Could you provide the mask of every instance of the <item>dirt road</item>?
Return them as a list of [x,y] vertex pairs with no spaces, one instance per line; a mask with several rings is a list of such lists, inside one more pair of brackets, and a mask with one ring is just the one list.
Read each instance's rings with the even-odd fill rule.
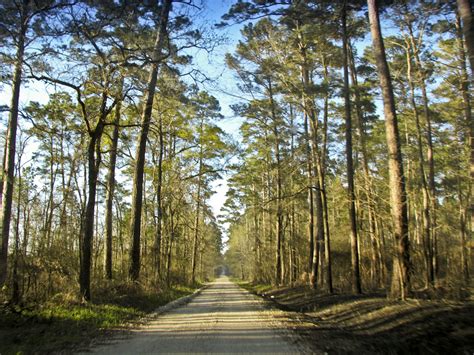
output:
[[263,302],[253,295],[230,282],[227,277],[220,277],[185,306],[180,307],[162,315],[141,328],[134,330],[132,337],[97,347],[91,352],[98,354],[178,353],[296,353],[300,352],[290,339],[282,324],[276,320],[276,316],[281,315],[280,311],[265,309]]

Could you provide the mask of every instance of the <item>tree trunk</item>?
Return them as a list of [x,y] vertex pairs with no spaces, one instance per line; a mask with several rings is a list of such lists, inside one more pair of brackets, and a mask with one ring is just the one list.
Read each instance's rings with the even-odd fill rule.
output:
[[10,227],[12,212],[12,205],[14,185],[14,175],[17,131],[18,123],[19,103],[20,91],[22,80],[22,69],[25,46],[25,39],[27,28],[25,16],[26,9],[24,8],[22,12],[22,23],[17,46],[16,59],[12,89],[12,95],[5,150],[5,162],[3,167],[3,186],[1,204],[0,208],[1,212],[1,239],[2,239],[0,251],[0,287],[5,283],[8,272],[8,250]]
[[[426,160],[428,164],[427,190],[423,193],[429,192],[427,197],[428,201],[424,203],[424,210],[425,218],[428,218],[428,222],[425,222],[425,228],[428,228],[428,233],[425,232],[427,251],[426,251],[429,258],[428,262],[429,284],[434,285],[438,272],[438,268],[436,234],[436,207],[437,203],[436,197],[434,157],[431,118],[431,113],[428,100],[426,84],[426,78],[419,54],[419,47],[416,43],[411,23],[407,20],[408,26],[410,43],[417,68],[420,75],[420,85],[422,94],[423,110],[425,118],[426,128],[426,137],[427,149]],[[418,132],[421,140],[421,128]],[[412,100],[414,103],[414,93]],[[411,77],[411,67],[410,70],[410,79]],[[425,174],[422,178],[426,179]],[[417,116],[418,122],[419,126],[419,119]],[[407,58],[408,62],[411,59]]]
[[423,252],[425,257],[426,273],[426,286],[429,287],[434,285],[434,268],[432,252],[432,244],[431,213],[429,194],[429,189],[424,166],[425,162],[423,153],[422,142],[422,133],[418,110],[416,105],[414,83],[413,85],[410,52],[408,48],[405,48],[406,52],[407,72],[407,76],[410,92],[410,100],[415,121],[417,136],[417,148],[419,163],[419,173],[421,182],[423,199],[422,216],[423,224],[422,228]]
[[271,108],[271,113],[273,124],[273,131],[275,142],[275,151],[277,175],[276,177],[277,181],[276,201],[277,219],[276,238],[277,236],[276,245],[275,270],[275,281],[277,285],[284,283],[284,274],[282,271],[283,267],[282,256],[282,248],[284,241],[283,219],[282,196],[282,184],[281,159],[280,146],[277,119],[275,111],[275,105],[273,97],[273,90],[271,81],[269,80],[268,90]]
[[308,210],[308,247],[309,251],[308,258],[308,277],[312,272],[313,260],[314,254],[315,228],[314,217],[314,189],[313,191],[314,179],[313,174],[314,170],[312,158],[311,143],[309,124],[309,111],[307,93],[307,87],[309,79],[307,57],[305,44],[300,41],[300,50],[303,61],[301,68],[301,73],[304,89],[302,97],[302,103],[304,110],[304,131],[305,139],[306,161],[307,168],[308,200],[309,209]]
[[308,275],[311,273],[313,260],[314,244],[314,197],[313,186],[314,182],[313,175],[313,167],[311,153],[309,133],[308,124],[308,116],[306,112],[304,112],[304,129],[306,150],[307,170],[308,198],[307,196],[309,206],[308,213],[308,247],[309,251],[308,260]]
[[463,192],[461,186],[460,178],[458,178],[458,183],[459,205],[459,214],[460,236],[460,267],[462,276],[462,280],[467,284],[469,280],[470,275],[469,274],[468,255],[467,244],[467,210],[462,194]]
[[352,140],[352,127],[351,108],[349,82],[348,59],[348,46],[346,17],[347,15],[347,8],[346,1],[344,1],[342,9],[342,28],[343,50],[344,87],[345,124],[346,152],[348,189],[349,205],[349,216],[351,229],[350,233],[351,249],[352,279],[352,292],[358,294],[362,293],[360,274],[359,252],[356,213],[354,183],[354,176]]
[[192,267],[191,284],[195,284],[195,278],[197,262],[197,253],[199,246],[199,235],[200,221],[201,199],[201,193],[203,181],[202,182],[203,166],[203,118],[201,118],[199,137],[200,150],[199,153],[198,183],[196,197],[196,212],[194,230],[193,239],[192,262]]
[[[315,204],[316,210],[315,227],[315,237],[312,268],[310,278],[310,284],[311,288],[316,288],[317,284],[318,276],[321,271],[319,270],[321,251],[324,240],[324,209],[321,192],[322,190],[321,178],[322,174],[321,167],[321,162],[316,158],[315,173],[315,179],[313,188],[315,189]],[[314,137],[317,133],[315,126],[315,121],[313,121],[313,157],[317,155],[317,149],[315,139]]]
[[[115,116],[110,152],[109,171],[107,177],[106,213],[105,220],[106,235],[105,252],[105,270],[106,278],[110,280],[113,278],[112,268],[113,234],[113,204],[115,185],[115,172],[117,156],[119,133],[119,128],[121,116],[121,97],[118,98],[115,110]],[[123,82],[118,85],[123,85]]]
[[[463,32],[469,61],[471,68],[471,80],[474,75],[474,25],[472,17],[472,9],[470,0],[457,0],[458,11],[463,23]],[[469,123],[467,121],[469,128],[470,154],[470,183],[472,187],[474,180],[474,121],[471,116]],[[471,196],[470,207],[471,228],[474,228],[474,200]]]
[[392,283],[392,288],[391,293],[393,297],[397,297],[405,300],[410,290],[410,258],[408,232],[408,222],[405,183],[397,118],[393,91],[389,69],[386,58],[384,45],[380,27],[380,22],[376,0],[368,0],[369,18],[373,42],[374,51],[383,99],[386,131],[386,137],[389,154],[389,168],[391,208],[393,224],[396,253],[396,257],[394,258],[393,279],[398,281]]
[[[325,182],[328,134],[329,99],[329,92],[327,91],[324,96],[323,115],[323,140],[321,158],[321,173],[319,177],[321,184],[321,195],[324,220],[324,247],[325,269],[325,283],[328,293],[333,294],[332,265],[331,249],[330,236],[329,219],[326,187]],[[324,57],[323,56],[324,75],[324,79],[328,84],[329,78],[328,66]]]
[[94,131],[90,133],[90,138],[88,146],[88,172],[87,187],[88,193],[86,207],[83,219],[82,229],[79,284],[80,282],[80,293],[84,300],[88,301],[91,299],[90,284],[91,264],[93,240],[94,228],[94,216],[96,200],[97,184],[97,180],[99,172],[100,160],[100,141],[104,127],[103,122],[99,121]]
[[457,0],[457,4],[459,15],[461,16],[463,24],[463,31],[466,43],[470,66],[471,66],[471,70],[474,74],[474,26],[472,18],[472,8],[470,0]]
[[[311,155],[311,164],[308,163],[308,167],[312,166],[313,172],[308,174],[308,180],[311,184],[309,188],[313,191],[308,194],[314,198],[314,204],[310,204],[310,222],[315,231],[310,231],[309,235],[313,237],[313,248],[310,253],[311,257],[309,283],[312,288],[316,287],[317,283],[320,259],[320,250],[324,241],[324,209],[322,197],[323,186],[321,179],[323,175],[321,158],[318,145],[318,124],[316,114],[313,103],[308,95],[308,88],[310,83],[309,72],[307,67],[305,47],[301,43],[301,53],[304,63],[301,69],[304,90],[303,91],[303,105],[305,117],[307,118],[309,125],[308,137]],[[311,209],[314,205],[314,219],[312,219],[313,213]]]
[[170,228],[169,233],[169,239],[167,252],[166,273],[166,281],[168,288],[170,285],[170,275],[171,271],[172,253],[172,248],[175,237],[175,231],[174,214],[174,210],[172,209],[171,200],[169,203],[169,224]]
[[162,195],[163,173],[163,167],[164,141],[163,126],[162,117],[160,114],[159,121],[159,150],[157,172],[156,190],[157,208],[156,212],[157,214],[157,221],[154,250],[155,254],[155,264],[157,280],[159,280],[161,271],[161,260],[162,238],[162,221],[163,217],[162,208]]
[[258,201],[258,197],[256,188],[254,184],[252,186],[252,193],[254,197],[253,216],[254,229],[253,233],[254,243],[254,256],[253,254],[254,260],[254,277],[253,281],[257,283],[261,281],[261,272],[260,255],[259,257],[260,251],[260,241],[259,234],[260,236],[259,220],[258,216],[259,214]]
[[[288,214],[289,226],[290,231],[289,233],[289,237],[287,241],[288,259],[288,270],[289,282],[290,286],[294,285],[295,278],[294,271],[295,267],[294,266],[295,261],[294,256],[294,246],[296,242],[296,224],[295,220],[296,216],[296,209],[295,200],[291,198],[290,206],[290,210]],[[290,105],[290,126],[291,130],[290,149],[290,158],[292,162],[295,161],[295,137],[294,130],[296,127],[294,121],[295,119],[292,105]],[[289,189],[292,194],[294,193],[294,176],[292,172],[290,179]]]
[[[11,302],[14,304],[19,304],[21,296],[20,293],[19,281],[18,268],[20,248],[20,225],[21,203],[22,184],[21,169],[21,160],[23,152],[24,147],[20,149],[20,153],[18,159],[17,169],[18,187],[17,196],[16,217],[14,235],[15,235],[14,244],[13,264],[12,277],[12,298]],[[27,223],[24,220],[23,223]]]
[[[465,123],[470,129],[469,135],[471,144],[471,178],[470,185],[473,182],[472,175],[473,166],[472,153],[473,132],[472,105],[471,106],[470,84],[466,63],[466,54],[459,10],[456,14],[456,27],[458,48],[462,79],[460,89],[462,93],[464,108],[464,117]],[[461,249],[461,267],[463,278],[466,283],[469,279],[469,270],[468,263],[467,240],[468,232],[467,213],[464,201],[463,202],[462,190],[460,186],[460,182],[458,182],[459,189],[459,201]],[[464,144],[464,140],[461,134],[461,144]]]
[[52,224],[53,215],[54,209],[54,194],[56,177],[57,169],[55,173],[54,164],[55,160],[54,147],[54,138],[51,134],[49,149],[50,147],[49,172],[49,195],[48,199],[46,203],[44,215],[43,219],[44,221],[42,229],[44,234],[43,237],[44,241],[46,241],[45,249],[48,250],[51,248]]
[[162,51],[165,41],[167,24],[170,10],[171,10],[172,0],[163,0],[159,26],[154,47],[152,68],[149,75],[146,98],[141,123],[141,131],[139,136],[136,154],[132,196],[131,225],[132,240],[131,245],[129,275],[130,279],[134,281],[138,280],[140,271],[140,249],[141,227],[142,202],[143,194],[143,179],[147,138],[150,124],[157,79],[159,63],[161,59]]
[[365,195],[368,212],[369,238],[371,242],[371,251],[372,255],[371,266],[371,281],[374,286],[383,286],[381,281],[382,279],[381,274],[382,272],[379,267],[381,260],[379,260],[380,251],[379,248],[378,236],[376,232],[376,228],[375,211],[373,199],[374,191],[373,193],[372,181],[369,168],[369,162],[366,139],[366,131],[364,127],[364,116],[362,111],[357,74],[353,52],[353,50],[350,43],[348,43],[348,50],[349,66],[351,75],[352,83],[355,89],[354,92],[355,110],[357,117],[357,122],[359,134],[359,141],[360,145],[364,180]]

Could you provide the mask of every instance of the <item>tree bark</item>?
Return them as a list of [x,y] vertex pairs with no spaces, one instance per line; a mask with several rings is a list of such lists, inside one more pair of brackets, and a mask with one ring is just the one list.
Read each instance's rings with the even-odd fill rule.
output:
[[[469,61],[471,69],[471,80],[474,76],[474,25],[472,17],[472,8],[470,0],[457,0],[458,11],[463,23],[463,32]],[[469,129],[470,153],[470,183],[472,187],[474,180],[474,121],[472,117],[468,123]],[[471,229],[474,225],[474,200],[471,195],[470,208]]]
[[310,278],[310,284],[311,288],[316,288],[321,270],[319,269],[321,253],[325,237],[324,234],[324,209],[322,196],[323,186],[322,177],[323,175],[321,159],[317,143],[318,125],[317,119],[314,110],[310,109],[311,128],[312,150],[313,159],[315,162],[314,171],[314,186],[311,187],[315,190],[314,196],[315,198],[315,237],[312,267]]
[[261,273],[260,252],[260,240],[259,236],[261,231],[260,232],[259,220],[258,215],[259,217],[259,212],[258,193],[254,183],[252,186],[252,192],[254,199],[253,214],[254,232],[253,230],[254,246],[254,277],[253,281],[257,283],[261,281]]
[[[308,194],[310,199],[309,224],[309,236],[313,240],[308,243],[312,249],[309,254],[310,258],[310,267],[309,283],[312,288],[316,288],[319,271],[320,257],[320,249],[324,241],[324,209],[322,197],[323,187],[321,179],[323,175],[321,158],[318,145],[318,124],[314,107],[308,94],[308,90],[310,82],[309,71],[307,65],[307,58],[304,43],[300,43],[300,47],[303,63],[301,70],[303,85],[303,99],[302,99],[306,124],[309,129],[307,133],[308,144],[310,152],[310,160],[308,163],[308,168],[312,168],[312,171],[308,173],[308,179],[310,191]],[[305,133],[307,128],[305,126]]]
[[[415,40],[411,22],[408,19],[407,24],[410,36],[409,37],[415,63],[420,76],[420,86],[422,94],[423,109],[426,126],[426,160],[428,164],[428,176],[423,175],[423,179],[427,182],[427,190],[423,192],[428,194],[422,198],[428,198],[428,202],[424,202],[424,216],[429,219],[425,222],[425,229],[428,228],[428,232],[425,231],[425,243],[427,248],[426,253],[429,258],[427,267],[428,269],[429,285],[433,286],[436,280],[439,266],[437,256],[436,227],[436,210],[437,202],[436,195],[435,176],[434,154],[432,134],[431,113],[427,94],[426,77],[419,54],[419,47]],[[418,133],[420,137],[420,144],[422,131],[419,128]],[[411,63],[407,62],[410,67],[410,79],[411,77]],[[420,128],[419,117],[416,117],[418,121],[418,126]],[[412,102],[414,102],[414,92],[412,95]],[[414,91],[412,82],[410,89]],[[410,61],[409,57],[406,61]],[[407,56],[410,54],[407,51]]]
[[[121,117],[121,97],[119,97],[115,109],[115,115],[110,152],[109,171],[107,177],[106,213],[105,220],[106,233],[105,254],[105,270],[106,278],[110,280],[113,278],[112,266],[113,250],[113,203],[115,187],[115,172],[117,156],[119,133],[119,128]],[[123,86],[123,81],[119,85]]]
[[14,185],[14,175],[17,131],[18,123],[19,103],[20,91],[22,80],[22,72],[23,60],[25,49],[25,40],[27,28],[26,10],[29,0],[24,0],[23,2],[21,27],[17,46],[16,59],[12,89],[12,95],[5,150],[5,160],[3,168],[3,192],[0,209],[1,211],[1,239],[2,239],[0,251],[0,287],[5,283],[8,272],[8,250],[13,197]]
[[161,263],[162,241],[162,223],[163,217],[162,196],[163,174],[163,166],[164,144],[164,138],[162,117],[160,114],[158,127],[159,133],[159,149],[157,169],[158,169],[157,175],[156,188],[157,209],[156,212],[157,215],[156,220],[157,225],[156,230],[154,251],[155,255],[155,260],[156,276],[158,281],[161,273]]
[[[322,150],[320,162],[321,167],[320,170],[321,191],[320,191],[322,202],[324,221],[324,254],[325,268],[324,279],[327,292],[333,294],[332,265],[329,219],[327,196],[325,182],[326,170],[327,146],[328,140],[328,127],[329,105],[329,93],[327,90],[324,96],[323,115],[323,135]],[[328,64],[323,56],[324,75],[324,79],[328,84],[329,78]]]
[[361,101],[357,76],[357,72],[352,48],[350,43],[348,43],[348,50],[349,66],[351,75],[352,83],[355,89],[354,92],[355,110],[357,117],[357,126],[359,133],[359,141],[360,145],[364,180],[365,195],[368,212],[369,238],[371,242],[372,249],[371,272],[371,281],[374,286],[383,286],[382,279],[382,269],[379,267],[381,263],[379,243],[379,238],[376,232],[375,207],[373,201],[373,195],[374,195],[369,167],[369,161],[366,138],[367,134],[364,125],[364,117],[361,105]]
[[165,42],[169,13],[171,9],[172,0],[163,0],[159,26],[154,47],[153,62],[148,81],[146,98],[141,123],[141,131],[139,136],[136,154],[132,196],[131,227],[132,238],[130,254],[130,259],[129,276],[132,281],[138,281],[140,270],[140,249],[141,227],[142,202],[143,194],[143,179],[145,160],[146,144],[150,124],[157,79],[159,63],[161,59],[162,52]]
[[281,160],[279,131],[275,109],[275,105],[273,95],[273,90],[271,80],[269,80],[268,92],[270,101],[271,111],[271,115],[273,123],[273,130],[275,145],[276,168],[277,170],[276,174],[277,184],[276,208],[277,212],[276,244],[275,267],[275,280],[276,284],[284,284],[284,274],[282,271],[283,267],[282,258],[282,249],[284,236],[283,223],[282,193],[282,183]]
[[369,18],[377,69],[381,87],[383,99],[386,133],[386,137],[388,149],[391,211],[393,224],[396,253],[392,275],[393,279],[391,293],[392,297],[406,299],[410,290],[410,257],[408,233],[408,222],[405,181],[401,151],[397,117],[396,114],[395,102],[389,69],[386,58],[384,45],[380,27],[380,22],[376,0],[368,0]]
[[312,267],[314,247],[314,193],[312,187],[314,183],[313,174],[313,167],[311,155],[310,142],[308,124],[308,116],[306,112],[304,112],[304,129],[306,150],[307,172],[308,196],[307,195],[309,209],[308,207],[308,247],[309,251],[308,258],[308,275],[311,273]]
[[197,253],[199,245],[199,235],[200,221],[201,199],[202,180],[203,168],[203,144],[202,140],[203,130],[203,123],[201,120],[200,131],[200,145],[199,160],[198,183],[196,195],[196,211],[194,229],[193,239],[192,262],[192,267],[191,284],[195,284],[195,278],[197,262]]
[[422,145],[422,133],[418,110],[415,99],[415,90],[412,77],[411,60],[409,47],[405,48],[406,54],[407,72],[407,76],[410,93],[410,101],[415,121],[417,136],[417,148],[419,164],[419,173],[422,187],[423,205],[422,210],[423,230],[422,234],[423,246],[423,252],[425,257],[426,273],[426,286],[429,287],[434,285],[434,268],[432,252],[432,248],[431,209],[429,197],[429,189],[424,166],[425,162]]
[[[88,193],[85,212],[83,217],[82,230],[79,280],[80,286],[80,293],[84,300],[89,301],[91,298],[90,281],[91,267],[92,249],[94,229],[94,216],[96,200],[97,184],[97,180],[99,172],[100,160],[100,141],[104,127],[102,120],[100,120],[97,125],[94,131],[90,132],[90,138],[87,153],[88,158],[87,163],[88,168],[87,189]],[[105,106],[105,99],[103,102]]]
[[352,139],[352,125],[351,108],[349,82],[348,57],[348,46],[346,16],[347,18],[347,5],[345,0],[342,9],[341,19],[342,25],[343,59],[344,81],[344,96],[345,118],[346,157],[347,163],[347,173],[348,187],[347,191],[349,200],[349,215],[351,230],[350,229],[351,252],[352,276],[352,292],[358,294],[362,293],[360,274],[359,251],[356,213],[354,183],[354,175]]
[[[12,282],[12,297],[11,302],[14,304],[19,304],[21,297],[20,291],[19,268],[20,240],[20,225],[21,203],[22,186],[21,165],[22,156],[24,152],[24,144],[19,150],[17,168],[16,166],[17,173],[16,173],[18,181],[17,196],[16,216],[14,232],[14,250],[13,259]],[[23,223],[27,223],[24,220]]]
[[[456,11],[456,29],[458,49],[462,80],[460,86],[461,93],[462,93],[464,109],[464,119],[467,126],[471,126],[472,118],[472,110],[469,80],[466,62],[466,54],[460,16],[458,11]],[[467,210],[462,193],[461,183],[458,178],[459,210],[460,233],[461,245],[461,269],[464,281],[467,283],[469,279],[468,255],[467,248],[467,242],[466,244],[468,234],[467,221]],[[461,145],[464,144],[464,134],[461,134],[460,141]],[[467,196],[467,200],[469,200],[469,193]]]

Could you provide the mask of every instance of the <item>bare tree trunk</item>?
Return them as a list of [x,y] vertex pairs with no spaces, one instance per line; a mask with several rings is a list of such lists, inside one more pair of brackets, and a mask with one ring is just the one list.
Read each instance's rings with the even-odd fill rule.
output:
[[254,229],[253,233],[254,243],[254,277],[253,282],[260,282],[261,278],[261,272],[260,255],[259,257],[260,251],[260,237],[259,239],[260,232],[258,214],[259,214],[258,201],[257,191],[255,186],[253,183],[252,188],[252,193],[254,197],[253,216]]
[[308,275],[311,273],[313,260],[314,244],[314,197],[313,186],[314,182],[313,175],[313,167],[311,153],[309,133],[308,124],[308,116],[306,112],[304,112],[304,129],[306,150],[307,170],[308,197],[308,203],[309,207],[308,212],[308,247],[309,251],[308,260]]
[[276,170],[277,187],[276,206],[277,214],[276,245],[275,268],[275,284],[284,284],[284,277],[282,257],[282,249],[284,241],[283,219],[282,196],[282,183],[281,160],[280,146],[277,120],[273,95],[273,90],[271,80],[268,80],[268,91],[271,108],[271,113],[273,124],[273,131],[275,142]]
[[[12,212],[12,207],[14,184],[14,177],[17,129],[18,125],[19,99],[22,80],[22,70],[25,47],[25,38],[27,29],[26,14],[26,8],[22,8],[21,28],[17,46],[16,59],[12,89],[12,95],[5,150],[5,160],[3,168],[3,192],[0,209],[1,211],[1,239],[2,239],[0,251],[0,287],[5,283],[8,272],[8,250],[10,227]],[[24,1],[23,7],[28,6],[28,1]]]
[[4,176],[6,163],[7,151],[7,145],[5,140],[5,142],[4,149],[2,157],[2,164],[0,168],[3,170],[1,170],[0,181],[0,207],[4,206],[3,205],[2,200],[3,202],[3,198],[4,180]]
[[[323,140],[321,158],[321,173],[319,177],[321,181],[321,195],[324,219],[324,247],[325,269],[325,283],[328,293],[333,293],[332,266],[331,249],[330,236],[329,219],[326,187],[325,183],[327,150],[328,134],[329,99],[329,94],[327,91],[324,96],[323,117]],[[324,73],[324,80],[328,83],[329,77],[328,66],[324,57],[323,59]]]
[[174,211],[172,208],[171,202],[170,200],[169,209],[169,223],[170,227],[169,234],[169,239],[167,252],[166,273],[166,281],[168,288],[170,285],[170,275],[171,271],[172,253],[172,248],[175,237],[175,232]]
[[202,182],[203,168],[203,118],[201,118],[199,137],[200,150],[199,154],[198,183],[196,195],[196,212],[194,230],[193,239],[192,262],[192,267],[191,284],[195,284],[195,278],[197,262],[197,253],[199,246],[200,211],[201,209],[201,193],[203,181]]
[[[12,303],[17,305],[20,301],[20,291],[19,284],[18,267],[20,248],[20,225],[21,203],[22,182],[21,169],[21,161],[23,153],[24,145],[20,150],[17,167],[18,188],[17,197],[16,217],[15,226],[15,239],[13,260],[12,281]],[[24,224],[27,221],[23,221]]]
[[376,224],[373,198],[373,194],[372,180],[370,174],[366,138],[366,132],[364,126],[364,118],[362,110],[355,61],[352,48],[350,43],[348,43],[348,48],[349,66],[351,74],[352,83],[355,88],[354,93],[355,105],[361,150],[364,179],[364,183],[366,203],[368,211],[369,238],[371,242],[371,250],[372,254],[371,267],[371,281],[374,286],[383,286],[382,283],[381,271],[379,267],[380,263],[379,257],[380,253],[379,247],[378,236],[376,232]]
[[460,180],[458,177],[458,183],[459,205],[459,215],[460,235],[460,239],[461,243],[460,248],[460,267],[462,275],[462,278],[465,283],[468,283],[470,275],[469,274],[468,256],[467,245],[467,210],[462,194],[463,193],[461,187]]
[[100,160],[100,140],[103,132],[104,126],[102,121],[99,121],[94,131],[90,133],[90,140],[88,146],[88,172],[87,185],[88,193],[86,207],[83,219],[82,228],[80,270],[80,293],[85,300],[91,300],[91,295],[90,285],[91,265],[92,249],[94,230],[94,216],[96,200],[97,184],[97,180],[99,172]]
[[[289,236],[287,243],[288,255],[288,270],[289,282],[290,286],[293,286],[295,280],[294,275],[294,265],[295,261],[294,256],[294,246],[296,238],[296,225],[295,220],[296,216],[295,209],[296,211],[295,200],[291,198],[290,206],[290,210],[288,214],[289,226],[290,231]],[[290,156],[292,163],[295,159],[295,137],[294,130],[295,126],[294,121],[294,114],[293,107],[294,106],[290,105],[290,125],[291,129],[290,150]],[[293,194],[294,186],[294,175],[292,172],[290,179],[290,190]]]
[[303,60],[303,64],[301,67],[301,75],[305,89],[302,98],[302,104],[304,108],[304,130],[306,154],[307,173],[308,195],[308,203],[309,207],[308,212],[308,247],[309,251],[308,258],[308,277],[312,272],[313,266],[315,234],[315,227],[314,202],[315,204],[313,187],[314,183],[314,179],[313,175],[314,171],[314,165],[312,154],[310,133],[309,126],[309,111],[307,93],[306,87],[307,87],[309,80],[307,57],[305,44],[300,41],[300,50]]
[[[470,0],[457,0],[458,11],[463,23],[463,32],[469,61],[471,68],[471,80],[474,75],[474,25],[472,17],[472,8]],[[471,116],[468,123],[469,129],[470,151],[470,183],[472,187],[474,180],[474,121]],[[474,227],[474,200],[471,196],[470,208],[471,229]]]
[[[460,87],[463,99],[464,109],[464,116],[465,122],[470,129],[469,135],[471,144],[471,178],[470,185],[473,181],[472,176],[473,165],[472,154],[473,128],[472,109],[470,91],[470,84],[466,61],[466,54],[459,10],[456,14],[456,27],[458,47],[462,79]],[[467,213],[460,186],[458,181],[459,191],[460,228],[461,246],[461,267],[463,278],[466,283],[469,279],[469,270],[468,263],[467,240],[468,232]],[[464,144],[464,140],[461,136],[461,144]],[[468,196],[468,204],[469,202],[469,194]]]
[[143,190],[143,179],[147,138],[150,124],[157,79],[159,63],[161,59],[163,49],[165,42],[169,13],[171,9],[172,0],[163,0],[158,32],[155,43],[154,48],[152,68],[148,80],[147,91],[141,124],[141,131],[139,137],[136,154],[132,196],[131,227],[132,239],[130,255],[129,278],[134,281],[138,280],[140,271],[140,249],[141,227],[141,222]]
[[423,203],[422,214],[423,224],[422,228],[423,242],[423,250],[425,258],[426,272],[426,286],[434,286],[434,268],[432,252],[433,251],[432,246],[431,212],[429,196],[429,189],[424,166],[425,163],[422,146],[422,133],[418,111],[415,99],[415,91],[411,71],[411,63],[410,52],[408,48],[405,48],[406,52],[407,71],[407,75],[410,92],[410,100],[415,121],[417,136],[417,148],[419,163],[419,171],[422,189]]
[[45,208],[44,217],[43,219],[44,221],[42,229],[44,234],[43,238],[46,242],[46,248],[48,251],[51,247],[52,227],[53,212],[55,208],[54,205],[54,194],[57,170],[55,172],[54,165],[55,160],[54,147],[54,138],[52,133],[50,137],[50,142],[49,149],[50,147],[49,176],[49,193]]
[[[121,117],[121,97],[119,97],[115,109],[115,116],[110,151],[109,171],[107,177],[106,213],[105,220],[106,235],[105,252],[105,271],[107,279],[111,280],[113,276],[112,270],[113,232],[113,204],[115,185],[115,172],[117,156],[119,133],[119,128]],[[123,81],[119,85],[123,86]]]
[[[428,261],[429,284],[434,286],[438,273],[438,268],[436,228],[436,205],[437,207],[435,180],[434,154],[432,134],[431,113],[428,100],[426,84],[426,79],[419,54],[419,47],[416,42],[411,23],[407,21],[410,35],[409,38],[418,72],[420,73],[420,84],[422,95],[423,108],[426,126],[426,137],[427,149],[426,160],[428,164],[427,190],[424,193],[428,192],[428,203],[424,202],[424,216],[429,220],[425,224],[425,228],[428,228],[428,233],[425,233]],[[421,128],[418,132],[421,140]],[[419,125],[419,118],[416,116]],[[414,103],[414,93],[412,100]],[[410,70],[410,79],[411,77],[411,67]],[[425,174],[422,178],[426,179]],[[407,61],[411,60],[407,57]]]
[[[311,155],[311,160],[312,164],[308,164],[308,167],[312,167],[313,171],[308,174],[308,180],[311,184],[309,189],[314,190],[309,193],[309,198],[314,197],[314,205],[310,202],[310,225],[311,229],[308,235],[313,238],[313,248],[310,252],[311,259],[309,283],[312,288],[316,288],[320,261],[320,249],[324,241],[324,209],[322,197],[323,187],[321,179],[323,175],[321,158],[318,145],[318,124],[314,107],[308,95],[307,89],[310,83],[309,73],[306,62],[306,54],[304,45],[302,43],[301,48],[301,53],[303,57],[304,64],[301,69],[302,77],[304,88],[303,101],[304,113],[309,125],[308,137]],[[312,212],[311,209],[312,206],[316,207]]]
[[391,293],[393,297],[398,297],[405,300],[410,290],[410,258],[408,232],[408,220],[405,184],[398,126],[398,122],[396,114],[395,102],[389,69],[386,58],[384,45],[380,27],[380,22],[376,0],[368,0],[369,18],[377,67],[383,99],[386,131],[386,136],[389,153],[389,167],[391,208],[394,232],[396,255],[394,259],[394,265],[392,278],[397,281],[392,283],[392,288]]
[[354,180],[354,176],[352,140],[352,127],[351,108],[349,82],[348,59],[348,46],[346,17],[347,15],[347,6],[346,1],[344,1],[341,14],[342,26],[343,52],[344,85],[345,127],[346,149],[347,171],[349,206],[349,215],[351,230],[350,234],[351,246],[352,280],[352,292],[358,294],[362,293],[360,274],[360,270],[359,253],[356,212],[355,201]]
[[157,280],[159,280],[161,272],[161,260],[162,238],[162,221],[163,217],[162,208],[162,195],[163,173],[163,165],[164,143],[163,124],[162,120],[162,116],[160,114],[158,127],[159,133],[159,146],[158,164],[157,169],[158,169],[156,185],[156,190],[157,208],[156,212],[157,216],[156,219],[157,221],[154,250],[155,254],[155,264]]
[[[310,278],[310,286],[315,289],[317,285],[318,276],[321,271],[319,270],[321,251],[323,245],[324,239],[324,210],[321,191],[322,191],[321,176],[322,175],[321,168],[321,163],[316,158],[314,189],[316,190],[315,197],[316,217],[314,250],[313,253],[313,260],[311,273]],[[316,130],[317,129],[313,128],[313,145],[316,144],[314,136],[316,134]],[[317,147],[313,147],[313,156],[318,154],[316,151]]]
[[459,15],[461,16],[463,24],[463,31],[466,43],[467,50],[469,59],[469,62],[471,66],[471,69],[474,73],[474,26],[472,18],[472,6],[470,0],[457,0],[457,4]]
[[199,245],[199,233],[200,221],[201,199],[201,181],[198,182],[197,198],[196,213],[195,217],[194,230],[193,238],[192,263],[192,267],[191,284],[195,283],[196,272],[197,262],[197,253]]

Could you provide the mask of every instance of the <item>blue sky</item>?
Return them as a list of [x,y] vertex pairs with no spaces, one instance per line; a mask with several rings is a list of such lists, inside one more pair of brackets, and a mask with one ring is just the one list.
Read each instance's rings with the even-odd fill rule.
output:
[[[207,83],[203,83],[202,88],[208,91],[220,101],[224,118],[218,123],[222,129],[238,141],[239,135],[239,129],[243,118],[235,117],[230,105],[239,101],[231,94],[238,95],[237,82],[232,72],[226,68],[224,61],[225,54],[233,51],[240,38],[240,30],[243,25],[234,25],[218,30],[213,28],[214,24],[221,22],[221,18],[236,0],[203,0],[202,9],[194,20],[200,28],[214,31],[217,35],[226,37],[225,44],[218,46],[211,54],[201,50],[190,50],[190,54],[194,56],[194,65],[214,81]],[[21,102],[25,104],[32,101],[43,103],[47,102],[49,93],[55,89],[38,82],[31,82],[21,89]],[[227,189],[226,177],[213,183],[214,194],[209,202],[216,216],[224,202]],[[0,91],[0,105],[9,105],[11,93],[10,87],[6,86]],[[358,45],[358,50],[362,53],[361,47],[366,46],[371,39],[367,38]]]
[[[219,99],[224,117],[225,118],[218,123],[227,133],[233,136],[238,132],[241,121],[239,118],[233,117],[233,113],[229,106],[236,101],[231,96],[223,94],[222,91],[235,92],[236,89],[232,75],[228,70],[225,70],[224,57],[225,53],[232,51],[236,44],[240,35],[240,26],[235,25],[221,30],[214,30],[217,34],[226,37],[226,44],[218,47],[214,52],[209,54],[203,51],[196,51],[192,53],[195,57],[195,64],[205,73],[216,82],[210,84],[203,84],[203,88]],[[234,0],[204,0],[202,6],[202,10],[197,20],[201,22],[203,27],[208,27],[212,29],[214,24],[221,21],[221,16],[227,12]],[[50,94],[54,92],[54,88],[39,82],[33,81],[24,85],[21,90],[21,105],[25,106],[31,101],[35,101],[43,104],[47,102]],[[220,209],[225,199],[225,195],[227,188],[226,179],[213,182],[213,187],[216,192],[211,198],[210,203],[215,215],[219,214]],[[11,87],[6,85],[0,88],[0,105],[5,105],[9,106],[11,98]],[[7,113],[2,113],[2,119],[6,124],[7,117]]]
[[[213,53],[207,54],[202,51],[195,53],[195,63],[212,78],[216,80],[216,83],[204,84],[204,88],[219,100],[224,118],[219,122],[219,126],[227,133],[236,139],[238,139],[239,128],[242,122],[241,118],[235,116],[229,105],[236,103],[236,99],[230,95],[224,93],[238,94],[235,80],[232,73],[226,67],[224,61],[225,54],[233,51],[240,37],[240,31],[241,25],[233,25],[220,30],[216,30],[217,34],[225,36],[227,44],[217,47]],[[227,12],[235,0],[206,0],[203,9],[203,22],[210,26],[221,21],[221,16]],[[214,215],[218,215],[222,206],[225,201],[225,195],[227,191],[227,181],[225,177],[213,182],[212,186],[215,193],[210,199],[209,203],[212,208]]]

